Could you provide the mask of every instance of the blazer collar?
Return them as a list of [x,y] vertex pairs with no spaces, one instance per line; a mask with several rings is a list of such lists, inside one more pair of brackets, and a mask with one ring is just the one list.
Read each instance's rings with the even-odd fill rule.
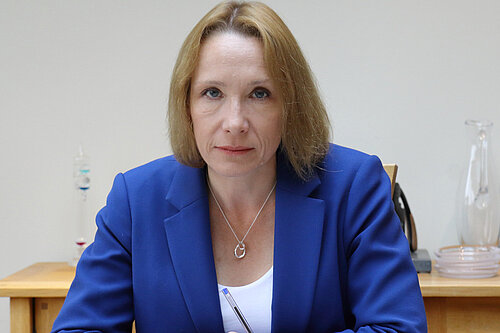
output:
[[313,305],[322,241],[324,217],[324,201],[313,197],[315,191],[321,183],[320,179],[316,172],[306,181],[299,179],[287,161],[280,160],[278,164],[278,183],[276,195],[275,221],[274,260],[272,314],[272,332],[307,332]]
[[296,174],[288,160],[284,157],[284,153],[277,153],[277,180],[278,182],[277,186],[283,189],[293,193],[297,195],[306,197],[310,195],[321,183],[320,179],[316,171],[313,171],[312,175],[305,181],[299,178]]
[[[321,183],[316,173],[306,182],[296,176],[288,162],[278,153],[277,164],[277,178],[275,220],[274,264],[273,281],[272,332],[291,331],[306,331],[312,306],[320,255],[324,214],[324,201],[309,197]],[[171,206],[169,215],[164,222],[170,252],[175,272],[187,306],[197,330],[201,332],[222,331],[223,327],[213,254],[210,227],[205,173],[203,169],[197,169],[180,165],[174,176],[166,197]]]
[[206,187],[206,179],[205,168],[192,168],[178,163],[177,169],[174,175],[166,196],[165,199],[179,211],[193,202],[207,196]]
[[223,332],[223,326],[213,254],[209,217],[209,212],[204,169],[200,169],[179,165],[171,183],[166,198],[170,204],[168,216],[164,221],[164,226],[174,270],[187,307],[196,328],[198,332]]

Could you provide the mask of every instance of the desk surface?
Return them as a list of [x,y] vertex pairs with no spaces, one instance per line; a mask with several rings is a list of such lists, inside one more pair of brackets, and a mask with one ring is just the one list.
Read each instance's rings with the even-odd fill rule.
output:
[[1,280],[0,281],[0,296],[5,297],[65,297],[68,291],[75,274],[75,267],[70,266],[64,262],[46,262],[42,263],[36,263]]
[[[36,263],[6,278],[0,280],[0,297],[65,297],[74,277],[75,272],[75,268],[63,262],[55,263]],[[421,290],[424,297],[500,297],[500,276],[482,279],[455,279],[440,277],[434,269],[431,274],[425,273],[418,274]]]

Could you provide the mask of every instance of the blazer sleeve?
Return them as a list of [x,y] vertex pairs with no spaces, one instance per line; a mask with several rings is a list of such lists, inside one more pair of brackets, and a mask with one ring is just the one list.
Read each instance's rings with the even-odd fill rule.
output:
[[403,233],[392,203],[390,181],[377,157],[369,156],[360,166],[353,181],[349,192],[344,229],[344,246],[347,263],[347,299],[354,322],[354,330],[347,330],[343,332],[397,332],[418,333],[427,332],[425,310],[416,272],[410,256],[408,241]]
[[109,332],[131,332],[132,322],[134,317],[133,308],[131,261],[131,225],[130,210],[126,186],[123,175],[119,174],[115,179],[105,207],[97,214],[96,221],[98,228],[94,241],[84,252],[77,266],[76,276],[71,286],[63,306],[52,328],[52,332],[69,333],[86,332],[90,333]]

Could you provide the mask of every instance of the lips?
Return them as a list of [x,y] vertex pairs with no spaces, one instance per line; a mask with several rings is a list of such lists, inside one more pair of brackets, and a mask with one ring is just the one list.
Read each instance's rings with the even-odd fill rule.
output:
[[215,148],[225,153],[230,154],[234,154],[238,155],[247,153],[253,150],[255,148],[243,146],[216,146]]

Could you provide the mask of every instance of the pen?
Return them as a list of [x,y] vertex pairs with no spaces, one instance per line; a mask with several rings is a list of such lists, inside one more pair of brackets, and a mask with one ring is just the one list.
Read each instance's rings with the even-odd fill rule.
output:
[[247,333],[253,333],[252,329],[251,329],[249,324],[243,315],[243,314],[231,295],[228,289],[226,288],[225,288],[221,290],[233,310],[235,314],[244,328],[246,332]]

